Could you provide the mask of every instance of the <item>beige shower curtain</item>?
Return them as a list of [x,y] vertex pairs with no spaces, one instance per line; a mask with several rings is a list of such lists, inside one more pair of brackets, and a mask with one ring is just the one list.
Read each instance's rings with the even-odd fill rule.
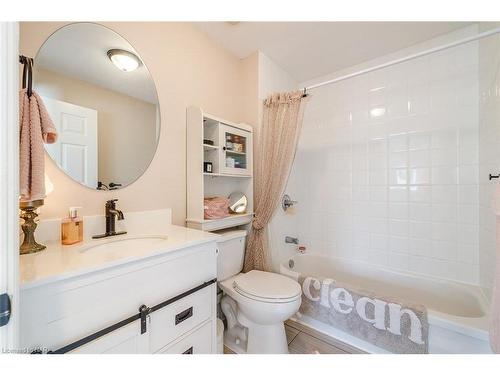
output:
[[247,244],[244,268],[245,273],[254,269],[261,270],[269,270],[268,254],[266,240],[266,227],[270,221],[284,191],[291,168],[302,123],[304,107],[306,99],[301,91],[273,94],[264,101],[264,109],[261,127],[257,137],[257,151],[255,156],[254,179],[255,214]]
[[493,290],[492,302],[492,306],[490,320],[490,344],[492,349],[494,353],[500,354],[500,249],[499,251],[498,246],[500,239],[500,221],[497,220],[497,238],[496,261],[495,284]]

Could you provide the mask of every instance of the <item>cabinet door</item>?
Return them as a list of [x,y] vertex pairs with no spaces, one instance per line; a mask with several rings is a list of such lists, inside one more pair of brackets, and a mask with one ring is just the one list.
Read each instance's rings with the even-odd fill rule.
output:
[[141,334],[140,321],[136,321],[108,334],[81,347],[74,350],[69,354],[146,354],[150,353],[149,338],[149,329],[145,334]]
[[219,143],[221,147],[220,173],[225,174],[231,174],[252,175],[252,134],[247,131],[223,124],[220,124],[220,135]]
[[209,321],[193,332],[185,335],[165,348],[162,349],[157,353],[162,354],[216,354],[216,350],[212,346],[212,341],[213,334],[212,330],[213,326],[213,322]]

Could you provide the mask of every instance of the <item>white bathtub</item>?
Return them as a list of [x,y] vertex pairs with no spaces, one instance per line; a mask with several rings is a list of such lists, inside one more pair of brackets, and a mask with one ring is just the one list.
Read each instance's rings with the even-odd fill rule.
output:
[[[479,287],[448,281],[438,280],[411,274],[403,274],[388,270],[377,269],[365,263],[343,260],[321,256],[311,255],[297,255],[280,265],[280,273],[297,279],[299,274],[305,276],[312,276],[319,279],[330,278],[340,283],[354,286],[371,291],[379,295],[398,298],[408,301],[425,305],[428,310],[429,332],[429,353],[492,353],[488,341],[488,310],[486,300]],[[369,353],[389,353],[383,349],[306,315],[297,314],[293,319]]]

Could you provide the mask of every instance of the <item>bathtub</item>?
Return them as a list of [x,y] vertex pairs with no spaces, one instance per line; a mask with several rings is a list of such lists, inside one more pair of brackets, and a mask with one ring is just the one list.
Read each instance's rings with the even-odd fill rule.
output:
[[[280,265],[280,273],[295,279],[300,275],[314,277],[319,279],[330,278],[340,283],[357,287],[382,295],[425,305],[428,311],[429,331],[429,353],[492,353],[488,342],[488,309],[486,300],[480,288],[475,286],[425,277],[414,274],[405,274],[373,267],[365,263],[307,254],[302,254],[293,257]],[[309,316],[299,313],[291,319],[369,353],[388,353],[387,351]]]

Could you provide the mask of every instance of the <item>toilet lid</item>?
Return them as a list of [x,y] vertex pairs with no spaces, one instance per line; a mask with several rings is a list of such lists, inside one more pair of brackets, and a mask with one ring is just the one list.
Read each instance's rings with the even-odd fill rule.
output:
[[234,287],[236,291],[251,298],[270,300],[287,300],[294,299],[301,295],[301,287],[297,282],[285,276],[279,274],[253,270],[247,273],[239,275],[234,281]]

